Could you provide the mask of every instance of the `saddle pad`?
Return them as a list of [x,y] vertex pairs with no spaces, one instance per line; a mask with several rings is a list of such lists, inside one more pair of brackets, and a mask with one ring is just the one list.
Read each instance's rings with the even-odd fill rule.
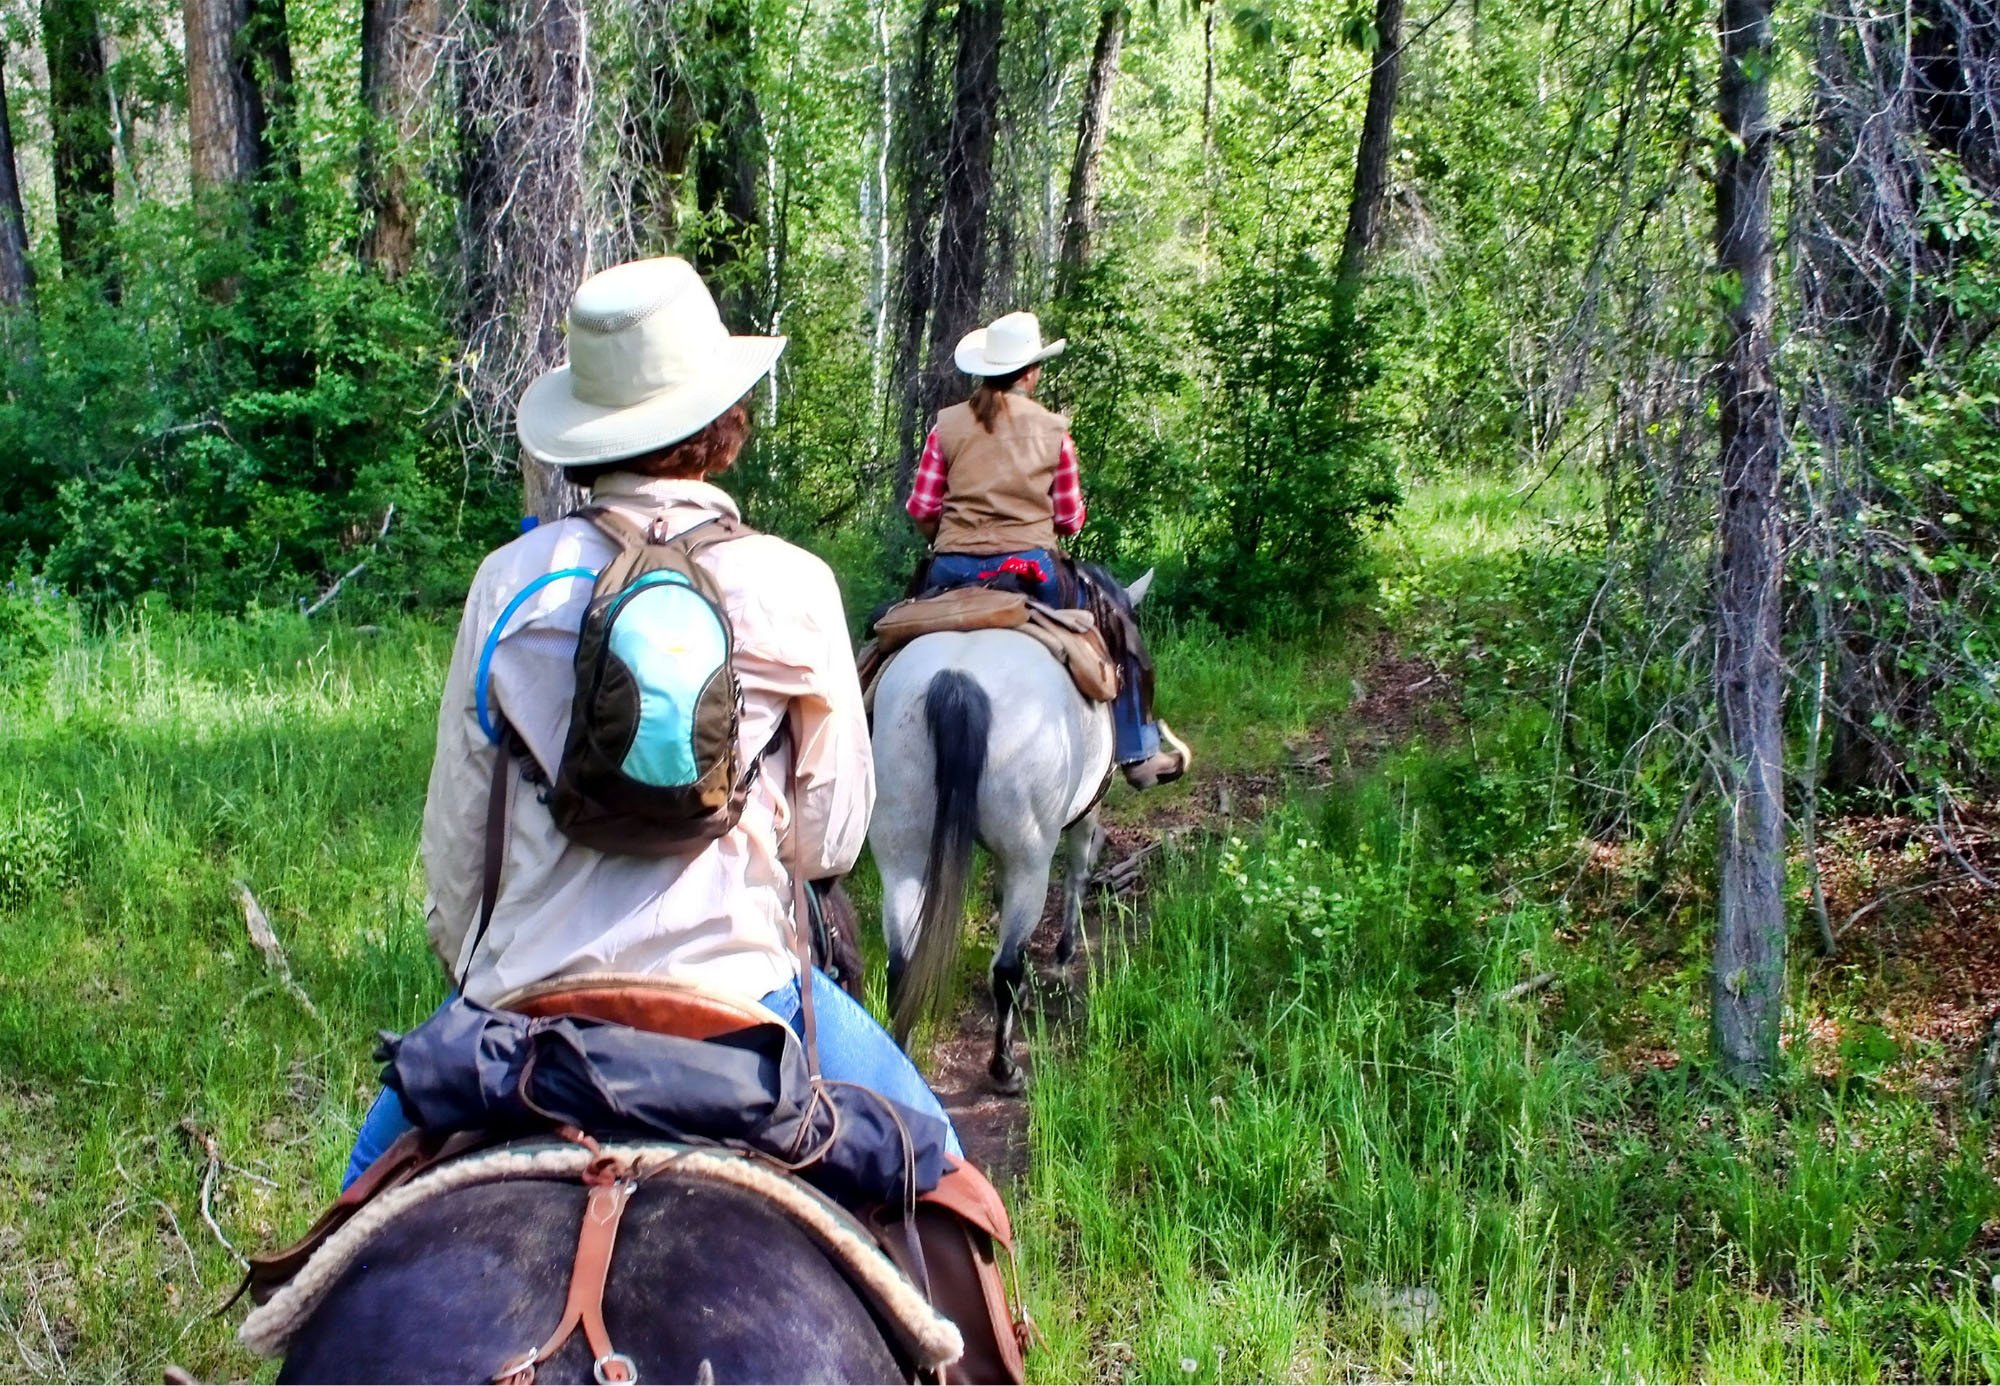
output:
[[754,1160],[717,1151],[664,1143],[601,1146],[599,1154],[571,1142],[531,1142],[472,1155],[436,1168],[377,1197],[324,1242],[291,1281],[247,1316],[238,1333],[239,1342],[262,1355],[281,1356],[294,1335],[377,1234],[410,1208],[456,1189],[513,1179],[580,1180],[599,1155],[619,1161],[637,1181],[664,1172],[726,1184],[764,1198],[814,1239],[870,1300],[910,1359],[925,1370],[935,1370],[961,1357],[965,1344],[957,1325],[937,1312],[849,1214],[802,1182]]
[[1023,593],[976,586],[963,586],[893,604],[875,622],[873,632],[876,639],[892,649],[926,634],[950,631],[1018,627],[1027,623],[1029,600]]
[[1093,701],[1110,702],[1119,694],[1119,672],[1093,615],[1087,611],[1049,607],[1019,593],[978,587],[961,587],[895,604],[874,623],[873,638],[857,656],[857,666],[871,715],[875,682],[895,652],[924,635],[985,629],[1018,629],[1044,646],[1069,673],[1080,694]]

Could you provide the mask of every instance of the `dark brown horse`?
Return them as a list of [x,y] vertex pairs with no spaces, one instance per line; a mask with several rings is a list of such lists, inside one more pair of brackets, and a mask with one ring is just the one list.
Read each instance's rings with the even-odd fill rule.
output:
[[[752,1194],[722,1184],[679,1178],[670,1171],[647,1177],[632,1196],[620,1225],[603,1297],[604,1322],[614,1345],[646,1382],[879,1382],[911,1379],[873,1312],[845,1275],[788,1216]],[[463,1187],[413,1207],[379,1234],[291,1340],[280,1382],[489,1382],[533,1351],[563,1318],[587,1192],[579,1183],[528,1179]],[[600,1381],[583,1334],[578,1333],[533,1371],[538,1382]]]

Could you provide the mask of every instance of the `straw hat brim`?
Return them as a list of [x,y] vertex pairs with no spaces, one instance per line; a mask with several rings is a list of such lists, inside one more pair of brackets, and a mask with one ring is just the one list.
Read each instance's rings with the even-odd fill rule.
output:
[[958,344],[954,354],[954,362],[960,370],[973,376],[990,376],[1010,374],[1061,354],[1066,347],[1066,339],[1059,339],[1018,360],[997,360],[986,354],[987,329],[982,327],[967,334]]
[[727,411],[771,371],[786,344],[786,337],[731,336],[713,358],[699,380],[668,389],[630,406],[609,406],[586,403],[574,397],[568,364],[545,373],[527,388],[517,406],[517,433],[526,451],[539,462],[558,467],[599,465],[650,452],[690,437]]

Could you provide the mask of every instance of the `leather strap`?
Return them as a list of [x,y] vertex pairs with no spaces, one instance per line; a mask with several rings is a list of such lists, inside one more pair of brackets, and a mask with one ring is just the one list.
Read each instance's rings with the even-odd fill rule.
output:
[[816,1089],[822,1080],[813,995],[813,967],[810,944],[811,916],[800,842],[802,815],[798,768],[801,740],[793,730],[788,712],[785,724],[786,735],[791,744],[788,765],[788,789],[790,800],[790,816],[786,844],[787,867],[792,883],[792,940],[799,971],[802,1028],[809,1076]]
[[495,1376],[494,1381],[509,1386],[533,1386],[536,1365],[550,1359],[580,1327],[592,1355],[595,1379],[600,1383],[637,1381],[637,1369],[631,1358],[615,1350],[603,1318],[603,1301],[618,1229],[636,1183],[614,1175],[591,1185],[579,1232],[577,1249],[564,1316],[554,1332],[528,1356]]
[[466,952],[457,985],[462,992],[473,961],[488,930],[495,909],[505,855],[512,755],[510,744],[511,729],[502,723],[497,748],[487,807],[480,914],[471,946]]

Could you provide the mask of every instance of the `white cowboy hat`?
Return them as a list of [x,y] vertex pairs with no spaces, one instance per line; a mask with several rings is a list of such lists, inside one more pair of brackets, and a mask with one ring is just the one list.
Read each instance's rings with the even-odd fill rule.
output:
[[784,337],[731,336],[723,325],[711,294],[686,260],[664,257],[617,265],[590,277],[577,289],[569,316],[569,361],[532,382],[517,405],[517,434],[529,455],[553,466],[588,466],[640,455],[686,439],[722,415],[770,371],[787,342]]
[[954,358],[959,369],[971,375],[985,377],[1007,375],[1060,354],[1066,348],[1066,339],[1059,339],[1047,346],[1043,346],[1039,321],[1033,313],[1023,311],[1007,314],[986,327],[969,332],[958,342]]

